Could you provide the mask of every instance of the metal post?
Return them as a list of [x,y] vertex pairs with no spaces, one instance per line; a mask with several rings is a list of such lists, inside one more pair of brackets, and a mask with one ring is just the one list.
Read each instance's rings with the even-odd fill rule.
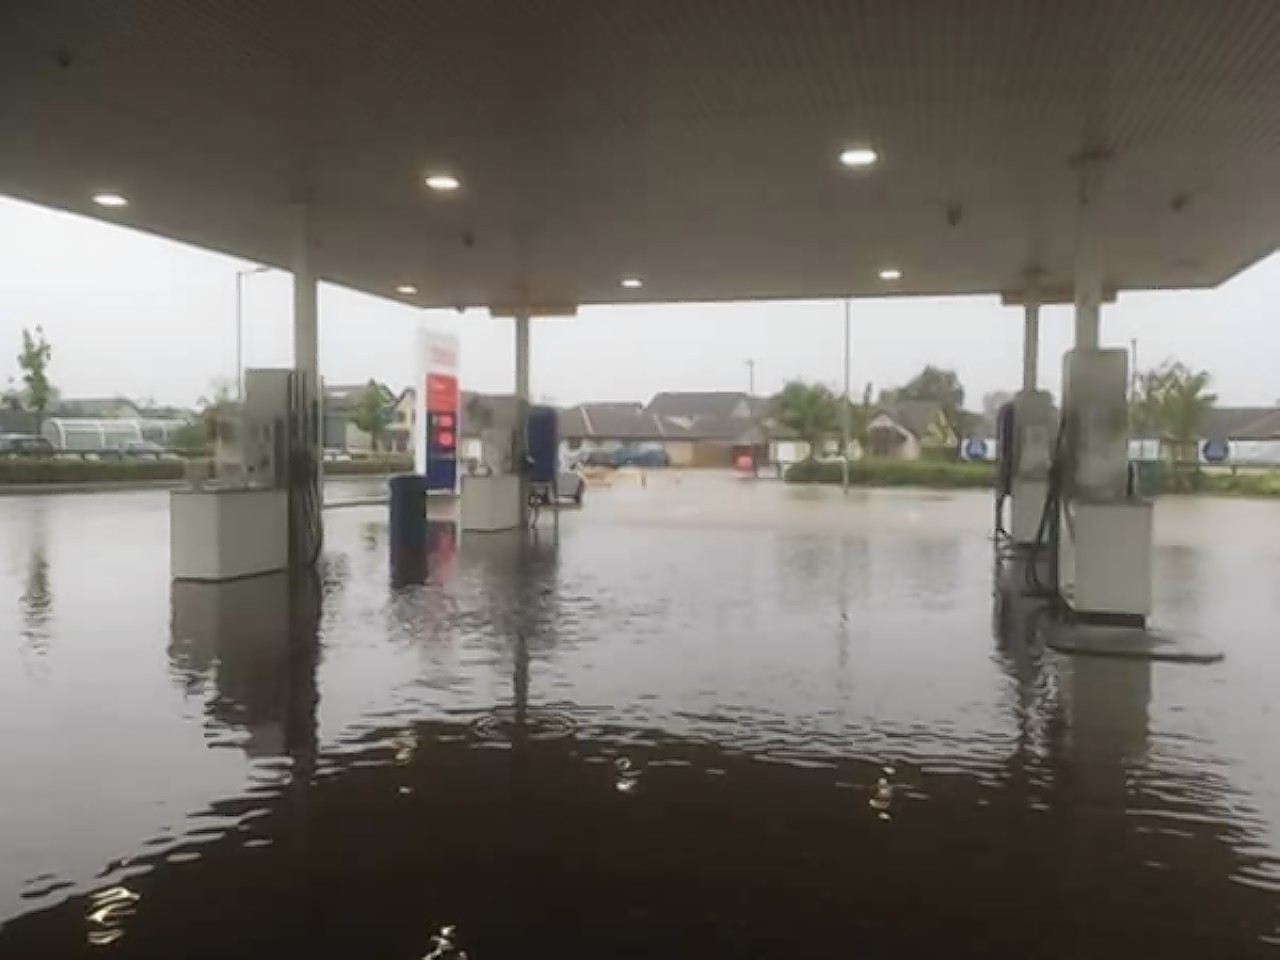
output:
[[1132,338],[1130,342],[1131,351],[1130,356],[1130,381],[1129,402],[1131,407],[1137,398],[1137,394],[1139,378],[1138,363],[1138,339]]
[[521,527],[528,526],[528,506],[529,490],[528,475],[527,422],[530,399],[530,315],[526,312],[515,315],[515,392],[517,421],[516,426],[516,466],[519,478],[519,515]]
[[1037,389],[1038,375],[1039,319],[1040,304],[1038,287],[1029,283],[1025,291],[1025,313],[1023,355],[1023,379],[1022,388],[1025,393],[1032,393]]
[[842,491],[848,493],[850,467],[849,463],[851,398],[850,396],[851,360],[851,299],[846,299],[844,305],[844,333],[843,346],[844,368],[843,391],[841,409],[842,462]]
[[749,359],[745,361],[748,370],[748,396],[754,396],[755,392],[755,360]]
[[235,339],[236,361],[236,397],[239,402],[244,402],[243,328],[243,289],[244,271],[237,271],[235,278],[235,309],[236,331]]
[[236,371],[237,399],[243,403],[244,397],[244,367],[243,334],[243,284],[246,277],[266,272],[270,269],[266,265],[237,271],[235,278],[236,356]]
[[1102,262],[1100,218],[1101,186],[1104,159],[1100,157],[1085,157],[1078,162],[1079,186],[1079,212],[1076,241],[1075,292],[1075,349],[1098,349],[1102,294]]

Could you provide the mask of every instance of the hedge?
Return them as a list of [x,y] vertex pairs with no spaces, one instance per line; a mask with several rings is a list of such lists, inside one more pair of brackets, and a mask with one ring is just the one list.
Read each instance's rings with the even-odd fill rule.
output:
[[[185,474],[185,462],[180,460],[126,460],[106,459],[93,461],[26,458],[0,459],[0,484],[34,484],[181,481]],[[382,475],[413,470],[411,458],[395,457],[325,463],[324,468],[326,476]]]
[[[850,461],[849,468],[850,484],[862,486],[919,486],[943,488],[989,488],[994,485],[995,465],[990,463],[918,461],[902,461],[875,459]],[[807,460],[794,464],[785,472],[785,480],[794,483],[816,483],[839,484],[842,480],[842,466],[840,462]]]
[[[994,484],[996,465],[991,463],[868,460],[850,461],[850,482],[855,485],[884,487],[913,486],[949,489],[954,488],[991,488]],[[1158,469],[1153,487],[1163,494],[1198,494],[1252,497],[1280,497],[1280,470],[1248,469],[1235,472],[1197,470],[1190,467]],[[840,462],[803,461],[790,467],[785,474],[787,482],[840,484],[842,476]]]

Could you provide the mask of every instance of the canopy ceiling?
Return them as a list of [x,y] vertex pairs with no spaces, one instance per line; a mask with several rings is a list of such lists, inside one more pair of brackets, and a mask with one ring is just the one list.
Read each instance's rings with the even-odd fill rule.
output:
[[[0,192],[287,268],[292,258],[291,202],[311,203],[323,278],[385,296],[410,283],[423,306],[996,292],[1018,288],[1032,266],[1054,287],[1071,281],[1077,200],[1074,156],[1107,153],[1103,222],[1107,283],[1120,289],[1213,286],[1280,245],[1280,2],[1273,0],[195,0],[11,0],[0,7]],[[837,156],[852,146],[871,146],[881,159],[870,169],[847,170]],[[444,195],[425,188],[423,176],[440,171],[459,177],[462,189]],[[89,199],[104,189],[123,193],[130,205],[109,211]],[[643,278],[639,290],[618,286],[626,275]],[[878,277],[889,266],[903,271],[897,282]]]

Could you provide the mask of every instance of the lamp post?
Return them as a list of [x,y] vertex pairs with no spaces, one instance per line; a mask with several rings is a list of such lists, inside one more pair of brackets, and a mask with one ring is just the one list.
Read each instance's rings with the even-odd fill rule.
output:
[[846,299],[844,303],[843,356],[844,363],[843,394],[841,406],[842,470],[842,491],[847,494],[849,489],[849,472],[850,422],[850,410],[851,324],[851,299]]
[[236,354],[236,394],[237,400],[243,402],[244,398],[243,329],[243,282],[246,277],[266,272],[272,268],[265,266],[237,270],[235,277]]
[[754,396],[755,392],[755,360],[749,359],[744,362],[748,370],[748,396]]

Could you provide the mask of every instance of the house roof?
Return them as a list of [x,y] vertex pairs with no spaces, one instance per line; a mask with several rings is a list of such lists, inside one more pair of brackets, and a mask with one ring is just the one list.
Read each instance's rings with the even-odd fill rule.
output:
[[[930,400],[907,400],[881,404],[873,409],[872,418],[883,416],[889,418],[896,425],[921,440],[927,435],[929,427],[942,408],[942,403]],[[959,411],[960,433],[965,436],[976,436],[987,437],[994,436],[994,425],[980,414],[964,411]]]
[[1201,422],[1199,432],[1204,439],[1215,439],[1262,440],[1280,438],[1280,407],[1215,407],[1207,410]]
[[646,408],[648,412],[665,417],[684,417],[688,418],[709,417],[731,417],[736,409],[745,401],[750,405],[752,399],[746,392],[716,392],[662,392],[655,395]]
[[602,440],[654,440],[689,439],[689,432],[685,427],[669,418],[656,415],[636,403],[587,403],[561,412],[560,435],[567,438],[588,438]]

